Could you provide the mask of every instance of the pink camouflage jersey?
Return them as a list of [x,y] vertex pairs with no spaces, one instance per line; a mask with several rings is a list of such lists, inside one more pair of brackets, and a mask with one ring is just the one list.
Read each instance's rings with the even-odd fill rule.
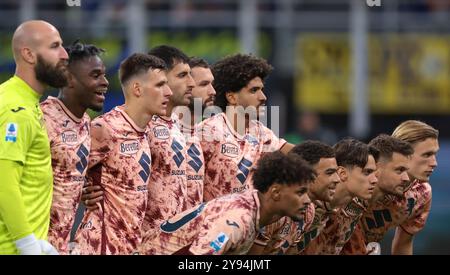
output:
[[182,120],[177,120],[179,127],[184,135],[186,140],[187,152],[186,179],[187,177],[187,209],[191,208],[202,203],[203,201],[204,178],[205,174],[205,167],[204,163],[203,151],[201,146],[199,137],[195,133],[195,128],[188,126],[183,125]]
[[154,116],[149,124],[149,143],[152,153],[152,174],[150,178],[148,189],[148,198],[149,202],[146,212],[143,227],[144,236],[142,245],[145,247],[146,243],[156,232],[158,227],[162,222],[187,209],[187,199],[188,195],[186,171],[187,159],[187,146],[185,138],[180,129],[176,120],[172,119],[168,119],[158,116]]
[[260,205],[257,190],[252,190],[239,194],[234,194],[218,198],[185,211],[166,221],[160,225],[158,232],[147,244],[146,253],[155,255],[184,254],[189,253],[197,255],[241,254],[246,254],[251,247],[259,229]]
[[93,120],[91,126],[92,142],[88,174],[88,184],[101,186],[104,192],[104,199],[100,204],[100,209],[92,210],[87,210],[78,230],[76,240],[80,254],[132,254],[137,252],[138,246],[142,242],[141,229],[147,204],[147,187],[150,176],[151,157],[146,130],[138,127],[125,112],[121,106]]
[[50,96],[44,101],[40,105],[43,112],[50,143],[52,160],[53,176],[53,197],[50,218],[50,224],[48,236],[49,242],[57,249],[60,254],[69,254],[68,244],[70,240],[70,233],[74,222],[76,211],[79,205],[82,188],[85,183],[85,178],[88,162],[91,142],[90,133],[90,119],[86,112],[81,119],[72,114],[60,100],[54,97]]
[[303,219],[299,221],[295,221],[288,217],[284,217],[277,221],[262,228],[259,232],[255,241],[256,245],[264,246],[263,255],[280,255],[296,253],[297,251],[297,246],[304,233],[309,229],[313,221],[315,208],[313,203],[310,203]]
[[239,193],[249,189],[253,189],[251,182],[254,167],[263,153],[275,151],[280,149],[285,145],[286,141],[277,137],[272,131],[259,122],[254,120],[250,122],[248,133],[243,136],[236,133],[224,113],[220,113],[205,120],[198,125],[196,129],[199,136],[204,155],[205,163],[204,201],[208,201],[215,198],[232,193]]
[[399,226],[409,234],[414,235],[421,231],[425,225],[431,208],[432,194],[432,190],[430,184],[426,182],[422,182],[415,180],[405,192],[403,197],[396,197],[391,195],[387,195],[381,200],[372,205],[370,205],[359,223],[359,228],[360,232],[352,237],[350,244],[346,246],[344,254],[367,254],[366,245],[370,242],[380,242],[389,229]]
[[329,208],[327,202],[320,201],[316,200],[314,203],[315,208],[313,221],[311,225],[306,232],[302,235],[297,247],[300,254],[304,254],[303,251],[310,243],[313,240],[320,234],[325,227],[330,216],[335,215],[337,211]]
[[303,254],[307,255],[322,254],[336,255],[340,254],[344,246],[350,239],[357,224],[361,218],[367,206],[367,202],[354,197],[352,201],[342,208],[335,214],[330,216],[325,227],[319,235],[303,250]]

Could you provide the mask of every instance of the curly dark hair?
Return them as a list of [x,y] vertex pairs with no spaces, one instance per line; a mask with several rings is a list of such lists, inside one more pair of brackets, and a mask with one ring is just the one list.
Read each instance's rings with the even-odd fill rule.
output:
[[237,54],[236,55],[228,56],[218,61],[212,65],[211,70],[215,79],[213,83],[214,88],[216,91],[216,98],[215,105],[224,110],[228,104],[226,97],[226,92],[237,92],[247,85],[250,81],[256,77],[260,77],[264,81],[273,68],[266,60],[251,55]]
[[180,63],[186,63],[186,65],[189,61],[189,57],[179,49],[175,47],[166,45],[163,45],[152,48],[148,53],[148,54],[155,56],[163,60],[166,64],[166,66],[169,71],[173,69],[174,66]]
[[334,158],[335,154],[332,147],[324,143],[319,141],[308,140],[304,142],[295,146],[289,153],[297,154],[305,160],[311,165],[315,165],[319,162],[321,158]]
[[119,70],[119,79],[121,84],[123,85],[134,76],[136,76],[143,73],[148,72],[149,69],[156,70],[154,69],[166,70],[166,66],[164,61],[159,58],[158,57],[142,53],[134,53],[123,61],[121,62]]
[[409,156],[413,154],[414,150],[411,145],[407,142],[403,141],[399,139],[386,134],[381,134],[376,137],[370,141],[369,145],[377,149],[380,153],[380,157],[389,160],[391,160],[394,152],[400,154],[404,156]]
[[105,51],[104,49],[96,47],[95,45],[81,43],[78,39],[70,45],[66,47],[65,48],[65,49],[68,54],[69,59],[68,62],[69,65],[84,59],[87,58],[94,56],[101,56]]
[[357,166],[361,168],[365,167],[368,161],[369,155],[372,155],[376,161],[378,161],[379,155],[379,151],[375,148],[353,138],[347,138],[342,140],[335,144],[333,148],[335,152],[337,164],[344,167],[351,168],[354,166]]
[[254,188],[263,193],[267,192],[271,186],[275,183],[290,185],[302,183],[304,184],[315,181],[316,173],[312,167],[300,157],[295,154],[290,154],[286,155],[278,151],[265,154],[258,162],[256,170],[253,176]]

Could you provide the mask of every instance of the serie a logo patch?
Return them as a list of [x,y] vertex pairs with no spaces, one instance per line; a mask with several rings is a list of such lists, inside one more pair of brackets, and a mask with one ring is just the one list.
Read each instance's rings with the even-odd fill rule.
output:
[[7,142],[15,142],[17,141],[18,125],[19,124],[13,123],[7,123],[6,127],[6,131],[5,140]]

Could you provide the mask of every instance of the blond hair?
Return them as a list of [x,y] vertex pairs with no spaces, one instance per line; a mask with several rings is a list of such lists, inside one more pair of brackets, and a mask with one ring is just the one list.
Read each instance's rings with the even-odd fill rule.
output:
[[427,124],[423,122],[416,120],[408,120],[403,122],[398,126],[396,128],[392,134],[392,136],[399,139],[407,142],[412,145],[418,142],[420,142],[430,138],[438,139],[439,131]]

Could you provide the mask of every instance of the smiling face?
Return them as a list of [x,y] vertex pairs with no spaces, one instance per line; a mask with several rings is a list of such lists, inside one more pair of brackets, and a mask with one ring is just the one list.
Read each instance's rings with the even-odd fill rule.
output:
[[85,108],[89,108],[97,112],[102,110],[105,99],[105,94],[107,91],[109,84],[106,78],[105,66],[99,56],[91,56],[91,57],[80,60],[73,63],[69,66],[70,80],[70,84],[76,94],[77,98],[79,98],[81,103]]
[[309,194],[311,194],[310,197],[319,200],[329,202],[331,201],[334,195],[337,184],[341,181],[337,173],[338,168],[335,158],[321,158],[317,164],[313,166],[317,174],[315,181],[310,185]]

